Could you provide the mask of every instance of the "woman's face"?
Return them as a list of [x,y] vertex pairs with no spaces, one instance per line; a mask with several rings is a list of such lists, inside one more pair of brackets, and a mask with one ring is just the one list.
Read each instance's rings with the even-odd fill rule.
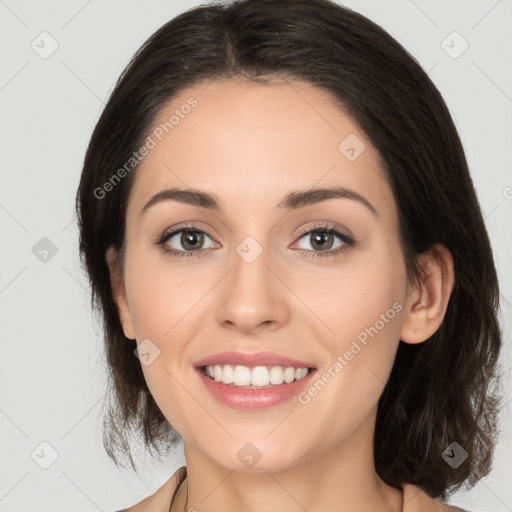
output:
[[[142,369],[150,391],[171,425],[180,433],[189,452],[207,458],[228,469],[282,470],[316,456],[365,449],[372,440],[377,403],[391,370],[400,336],[409,288],[400,246],[396,205],[378,162],[376,151],[352,119],[332,102],[324,91],[301,82],[266,85],[245,82],[221,81],[186,89],[161,112],[137,173],[127,209],[126,247],[123,290],[116,290],[116,301],[121,309],[125,334],[140,345]],[[196,365],[211,356],[221,364],[223,352],[235,352],[230,360],[237,378],[267,378],[266,369],[252,370],[256,366],[281,366],[257,355],[263,352],[290,358],[298,363],[283,362],[283,374],[272,369],[273,381],[294,376],[296,366],[315,368],[304,379],[254,391],[210,380]],[[216,209],[166,198],[144,208],[154,195],[171,188],[192,189],[214,196],[219,205]],[[346,188],[346,197],[314,193],[323,188]],[[305,194],[306,200],[288,200],[291,193]],[[250,363],[240,357],[248,354],[257,356]],[[229,382],[229,368],[219,376]],[[327,232],[335,228],[341,235]],[[168,253],[174,250],[184,257]]]

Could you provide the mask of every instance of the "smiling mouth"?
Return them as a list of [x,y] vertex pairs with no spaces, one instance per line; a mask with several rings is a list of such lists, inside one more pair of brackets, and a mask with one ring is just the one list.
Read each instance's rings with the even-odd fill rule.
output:
[[300,368],[280,366],[257,366],[251,367],[240,365],[211,365],[199,367],[200,369],[207,378],[226,385],[233,388],[250,389],[265,389],[288,384],[301,380],[307,376],[314,368],[304,367]]

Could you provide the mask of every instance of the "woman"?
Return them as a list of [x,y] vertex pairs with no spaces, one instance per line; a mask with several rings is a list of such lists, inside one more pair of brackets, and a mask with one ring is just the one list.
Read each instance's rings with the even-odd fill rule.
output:
[[132,460],[126,433],[143,433],[146,446],[165,457],[182,437],[186,462],[156,493],[127,510],[177,511],[254,510],[418,511],[461,510],[441,503],[463,484],[472,485],[489,472],[496,435],[498,397],[490,391],[501,344],[497,314],[499,290],[490,244],[459,137],[444,101],[421,67],[388,33],[363,16],[326,0],[246,0],[191,9],[162,26],[139,50],[121,76],[91,137],[77,196],[81,253],[91,280],[93,302],[103,314],[113,402],[106,417],[105,448],[116,463],[120,454]]

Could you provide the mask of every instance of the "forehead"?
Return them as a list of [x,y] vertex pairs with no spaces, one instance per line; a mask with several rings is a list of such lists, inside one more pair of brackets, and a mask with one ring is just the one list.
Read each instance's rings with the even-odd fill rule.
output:
[[393,200],[378,159],[378,154],[358,125],[344,108],[326,91],[304,82],[275,82],[264,84],[238,80],[224,80],[201,83],[183,90],[162,108],[151,130],[152,148],[139,165],[130,197],[129,210],[139,211],[150,197],[165,188],[178,187],[191,187],[213,192],[227,205],[250,207],[248,200],[252,198],[254,209],[266,203],[276,205],[289,190],[306,189],[322,186],[342,186],[353,189],[368,198],[377,209],[389,208],[389,202]]

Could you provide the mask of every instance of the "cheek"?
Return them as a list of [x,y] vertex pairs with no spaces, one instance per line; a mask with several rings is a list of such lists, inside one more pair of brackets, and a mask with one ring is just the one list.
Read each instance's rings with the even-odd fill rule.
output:
[[300,403],[305,405],[305,413],[314,420],[310,421],[312,429],[322,429],[324,425],[330,425],[330,431],[325,433],[323,442],[327,447],[334,437],[356,435],[356,431],[376,406],[391,372],[399,341],[401,305],[398,301],[393,301],[392,293],[382,293],[382,288],[379,294],[346,296],[337,304],[342,308],[335,310],[329,318],[323,317],[335,334],[328,333],[320,341],[328,355],[318,373],[317,378],[299,399]]
[[398,331],[396,317],[397,307],[392,304],[403,301],[403,290],[405,286],[405,270],[399,255],[387,255],[383,249],[380,255],[375,252],[358,253],[343,261],[338,268],[332,267],[328,269],[319,267],[305,272],[295,272],[290,286],[303,301],[309,311],[308,316],[318,324],[318,333],[332,349],[342,349],[345,344],[378,322],[377,328],[382,327],[381,315],[385,315],[384,321],[386,334],[393,328],[395,335]]
[[146,364],[141,356],[141,367],[148,387],[155,401],[171,425],[180,432],[187,429],[183,426],[194,419],[187,419],[190,412],[190,397],[183,388],[184,377],[181,372],[188,340],[194,337],[194,307],[203,293],[191,282],[190,273],[172,271],[161,263],[139,267],[148,269],[138,274],[132,275],[129,281],[131,298],[130,307],[134,320],[138,344],[144,343],[150,347],[151,364]]
[[319,383],[318,390],[326,389],[326,393],[312,390],[315,413],[321,416],[326,411],[341,409],[345,412],[336,417],[335,422],[341,422],[340,428],[350,428],[343,423],[350,417],[362,419],[377,402],[391,371],[399,341],[403,304],[403,291],[405,284],[405,271],[400,256],[383,251],[379,258],[374,251],[366,257],[358,255],[358,259],[338,272],[332,272],[321,280],[320,273],[304,282],[303,289],[309,307],[320,319],[318,332],[323,334],[317,338],[330,357],[318,377],[330,382],[324,388]]
[[179,268],[169,260],[167,262],[165,254],[159,254],[155,251],[147,252],[140,251],[140,253],[134,252],[131,259],[131,273],[126,276],[127,290],[130,300],[130,307],[138,339],[152,338],[159,346],[171,339],[177,327],[201,296],[201,291],[198,287],[197,277],[184,265]]

